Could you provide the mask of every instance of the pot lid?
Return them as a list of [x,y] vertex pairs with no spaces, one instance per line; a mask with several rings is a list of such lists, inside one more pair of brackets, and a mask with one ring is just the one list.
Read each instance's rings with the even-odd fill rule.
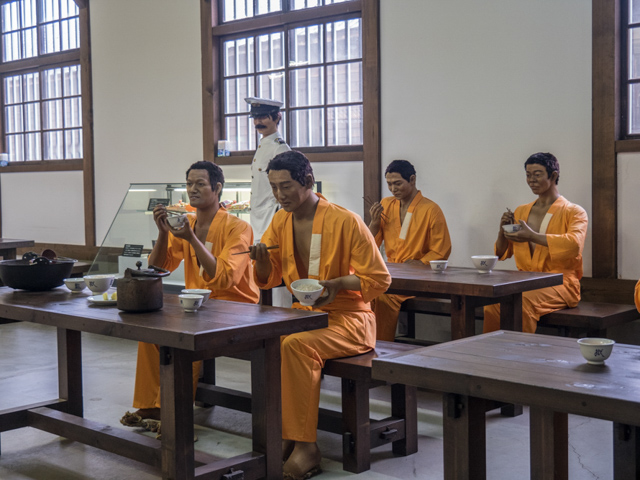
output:
[[142,264],[141,260],[136,262],[137,269],[126,268],[125,272],[125,276],[138,277],[164,277],[169,275],[170,271],[151,265],[150,264],[148,269],[141,269]]

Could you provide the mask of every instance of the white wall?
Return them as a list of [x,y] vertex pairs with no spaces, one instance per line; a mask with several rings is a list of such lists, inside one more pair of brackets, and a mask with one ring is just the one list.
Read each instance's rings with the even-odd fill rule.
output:
[[[405,158],[416,165],[419,185],[423,194],[440,204],[447,218],[453,244],[451,264],[471,266],[470,255],[491,252],[497,235],[500,216],[504,210],[535,199],[525,182],[523,163],[531,153],[548,150],[557,156],[561,165],[560,193],[591,211],[591,5],[583,0],[487,0],[480,2],[469,0],[428,1],[422,0],[381,0],[382,114],[382,148],[383,168],[394,158]],[[585,274],[590,275],[590,238],[585,249]]]
[[199,1],[179,2],[168,0],[91,0],[91,8],[96,190],[96,227],[98,244],[104,238],[130,183],[167,182],[184,181],[186,168],[192,163],[202,159],[202,96]]
[[82,188],[83,182],[82,172],[66,172],[9,173],[1,175],[1,193],[3,237],[35,240],[39,242],[54,243],[84,244],[84,200]]
[[638,206],[638,193],[640,189],[640,153],[629,153],[618,155],[618,247],[618,266],[619,278],[630,279],[640,279],[640,255],[638,255],[638,245],[640,237],[640,210]]

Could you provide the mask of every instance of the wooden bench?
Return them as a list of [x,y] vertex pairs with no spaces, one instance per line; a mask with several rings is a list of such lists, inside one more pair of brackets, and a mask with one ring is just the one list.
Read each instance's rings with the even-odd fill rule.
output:
[[[582,334],[595,337],[606,337],[608,328],[630,322],[639,319],[640,315],[634,305],[593,302],[581,301],[577,307],[559,310],[543,316],[539,320],[538,325],[557,329],[560,335],[577,337]],[[415,338],[415,313],[439,315],[450,315],[451,307],[450,303],[447,299],[417,298],[406,300],[402,305],[401,311],[407,312],[408,318],[408,332],[407,337]],[[476,319],[483,319],[483,309],[479,307],[476,311]]]
[[[413,350],[416,346],[398,343],[378,341],[375,350],[361,355],[325,361],[324,375],[341,378],[342,412],[320,408],[318,429],[342,435],[343,441],[343,469],[356,474],[370,469],[370,449],[392,442],[392,451],[399,455],[409,455],[417,452],[417,392],[415,387],[398,384],[391,384],[391,416],[381,420],[370,419],[369,398],[369,389],[386,384],[373,380],[371,376],[372,358]],[[195,400],[206,405],[219,406],[251,413],[251,394],[216,386],[212,364],[205,360],[205,377],[198,387]]]

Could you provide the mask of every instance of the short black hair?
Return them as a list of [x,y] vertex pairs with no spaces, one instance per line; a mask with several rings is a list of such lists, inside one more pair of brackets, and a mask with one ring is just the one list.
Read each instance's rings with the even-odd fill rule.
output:
[[410,181],[411,175],[416,175],[416,171],[413,165],[407,160],[398,159],[391,162],[387,167],[385,171],[385,176],[389,173],[399,173],[405,181]]
[[315,180],[310,162],[306,156],[298,151],[292,150],[290,151],[284,152],[274,157],[268,164],[266,172],[268,173],[272,170],[287,170],[293,179],[299,182],[301,185],[306,186],[306,176],[310,174],[312,178],[312,187],[315,182]]
[[532,155],[525,161],[524,165],[525,171],[527,166],[527,165],[536,164],[540,165],[545,166],[549,179],[554,171],[558,173],[555,184],[558,184],[560,174],[560,170],[559,163],[557,159],[553,154],[549,153],[538,152]]
[[[206,170],[209,175],[209,179],[211,187],[215,190],[217,183],[221,183],[222,187],[224,187],[224,175],[222,169],[216,164],[212,162],[206,161],[199,161],[192,164],[186,172],[187,179],[191,170]],[[219,195],[219,200],[222,193],[222,188]]]

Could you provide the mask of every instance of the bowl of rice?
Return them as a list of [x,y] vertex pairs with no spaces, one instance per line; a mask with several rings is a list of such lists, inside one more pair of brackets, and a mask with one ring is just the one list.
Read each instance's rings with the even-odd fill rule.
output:
[[301,305],[306,306],[313,306],[316,301],[322,294],[324,289],[316,279],[299,279],[291,283],[291,289]]

